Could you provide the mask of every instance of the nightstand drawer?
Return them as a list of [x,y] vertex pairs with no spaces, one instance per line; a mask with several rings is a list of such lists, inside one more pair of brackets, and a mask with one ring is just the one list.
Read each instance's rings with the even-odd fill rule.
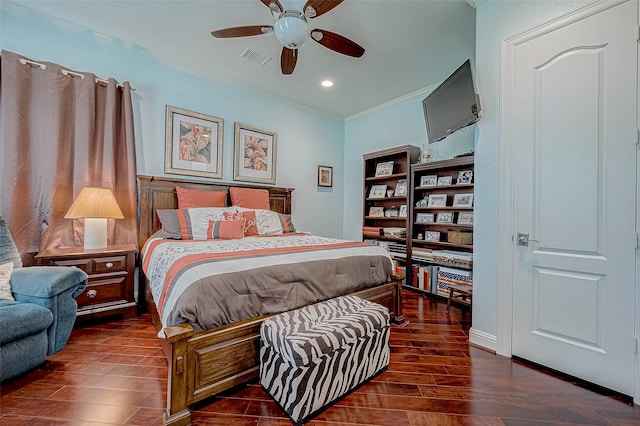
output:
[[122,255],[123,256],[104,257],[93,259],[93,269],[92,273],[106,273],[122,271],[126,271],[126,256]]
[[65,260],[55,259],[50,261],[50,264],[54,266],[74,266],[82,270],[87,274],[91,274],[91,259],[77,259]]
[[118,277],[108,277],[100,279],[90,279],[86,290],[78,296],[77,301],[80,309],[94,305],[104,303],[120,300],[125,300],[125,293],[127,278],[126,274]]

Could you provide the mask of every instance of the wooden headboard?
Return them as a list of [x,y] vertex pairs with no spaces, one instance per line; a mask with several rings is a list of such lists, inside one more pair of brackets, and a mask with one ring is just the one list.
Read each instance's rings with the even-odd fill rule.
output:
[[211,182],[142,175],[138,175],[140,186],[139,198],[140,202],[140,242],[141,248],[150,236],[161,228],[156,211],[160,209],[176,209],[178,206],[176,190],[176,186],[193,189],[212,191],[227,191],[226,206],[231,205],[229,187],[257,188],[269,190],[269,195],[271,210],[285,214],[291,214],[291,196],[294,189],[282,187],[222,182]]

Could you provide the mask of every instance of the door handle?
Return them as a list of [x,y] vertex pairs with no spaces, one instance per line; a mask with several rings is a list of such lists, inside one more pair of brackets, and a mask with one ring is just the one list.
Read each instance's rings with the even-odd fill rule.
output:
[[529,241],[539,243],[539,241],[537,240],[530,239],[528,233],[522,233],[518,232],[516,237],[517,239],[517,245],[520,246],[529,246]]

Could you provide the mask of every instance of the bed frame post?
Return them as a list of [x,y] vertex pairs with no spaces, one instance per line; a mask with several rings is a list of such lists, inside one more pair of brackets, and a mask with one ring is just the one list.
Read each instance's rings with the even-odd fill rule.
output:
[[193,336],[194,332],[191,326],[185,324],[184,326],[172,327],[163,329],[166,336],[166,340],[171,348],[170,355],[168,361],[167,409],[165,415],[164,421],[166,425],[177,426],[182,426],[190,424],[191,420],[191,415],[187,403],[187,372],[189,367],[187,364],[187,339]]

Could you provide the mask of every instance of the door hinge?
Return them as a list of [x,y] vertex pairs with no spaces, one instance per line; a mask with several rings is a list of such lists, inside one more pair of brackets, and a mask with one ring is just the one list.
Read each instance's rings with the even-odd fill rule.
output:
[[637,147],[640,147],[640,129],[637,129],[637,136],[636,141],[635,143]]
[[635,337],[633,339],[633,353],[636,354],[638,353],[638,339],[639,338]]
[[636,249],[640,248],[640,233],[636,233]]

